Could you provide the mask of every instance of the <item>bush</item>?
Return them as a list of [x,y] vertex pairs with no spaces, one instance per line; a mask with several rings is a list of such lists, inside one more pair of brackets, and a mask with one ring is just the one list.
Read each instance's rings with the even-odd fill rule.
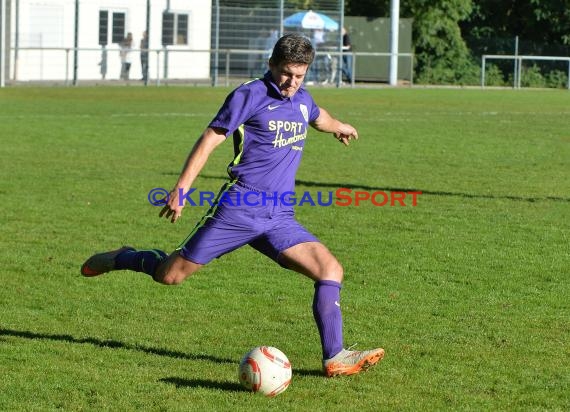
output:
[[497,65],[491,64],[486,68],[485,75],[485,86],[496,86],[500,87],[502,86],[506,86],[504,75],[501,70]]
[[[424,66],[422,71],[416,76],[415,83],[420,84],[459,85],[480,85],[481,79],[481,67],[473,60],[464,59],[454,62],[439,61],[433,65],[428,64]],[[563,71],[557,70],[551,70],[545,75],[542,74],[540,67],[535,64],[529,67],[522,67],[521,74],[521,87],[540,88],[550,87],[553,88],[568,88],[568,77]],[[489,64],[486,69],[485,76],[485,85],[502,87],[507,86],[515,86],[512,72],[505,79],[505,75],[497,65],[493,64]]]
[[539,67],[535,64],[532,66],[527,68],[523,67],[521,75],[521,87],[543,88],[546,87],[546,80],[542,74]]
[[461,59],[453,62],[440,60],[433,66],[428,64],[422,67],[423,70],[416,76],[416,83],[421,84],[457,85],[479,85],[481,74],[480,67],[473,61],[469,59]]
[[566,73],[562,71],[558,70],[551,70],[546,77],[547,87],[558,88],[568,88],[568,77]]

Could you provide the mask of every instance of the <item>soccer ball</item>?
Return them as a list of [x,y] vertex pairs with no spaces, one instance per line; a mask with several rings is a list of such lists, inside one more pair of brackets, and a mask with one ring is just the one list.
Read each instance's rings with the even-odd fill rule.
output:
[[275,347],[265,346],[261,346],[253,349],[243,356],[238,369],[240,383],[248,390],[261,393],[269,397],[273,397],[284,391],[290,385],[292,374],[292,370],[290,362],[284,353]]

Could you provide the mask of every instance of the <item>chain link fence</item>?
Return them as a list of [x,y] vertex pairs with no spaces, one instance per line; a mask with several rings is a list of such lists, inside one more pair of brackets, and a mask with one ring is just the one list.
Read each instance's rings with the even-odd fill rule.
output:
[[[342,44],[341,28],[343,23],[343,2],[338,0],[325,0],[318,2],[318,9],[310,10],[301,10],[291,2],[270,0],[255,1],[255,6],[246,1],[227,0],[214,2],[212,23],[213,31],[211,48],[219,51],[213,55],[212,64],[214,80],[218,72],[225,72],[229,68],[230,75],[241,77],[255,77],[263,74],[267,67],[267,61],[276,40],[285,32],[301,32],[311,39],[317,51],[317,55],[313,67],[316,72],[311,74],[315,80],[323,82],[327,79],[331,80],[333,70],[338,69],[338,63],[333,68],[333,60],[329,52],[341,52]],[[226,50],[248,49],[249,53],[235,53],[232,57]],[[336,23],[325,26],[327,19]],[[298,18],[290,18],[297,13]]]
[[[26,82],[47,81],[68,84],[140,80],[151,83],[184,82],[211,84],[223,84],[261,75],[266,69],[270,51],[278,37],[286,32],[302,32],[314,42],[317,52],[314,79],[320,81],[333,80],[336,73],[342,73],[342,29],[344,18],[343,0],[323,0],[311,2],[315,6],[312,11],[301,9],[298,1],[272,0],[243,1],[233,0],[190,1],[178,0],[124,0],[111,4],[102,0],[46,0],[40,3],[29,0],[6,0],[11,26],[8,31],[7,79],[12,82]],[[311,19],[289,19],[297,13],[310,13],[335,24],[323,26]]]
[[[149,84],[183,83],[213,85],[228,85],[262,75],[267,67],[267,60],[275,40],[285,32],[298,31],[312,39],[317,51],[316,59],[306,82],[340,85],[343,80],[363,83],[388,81],[389,63],[389,18],[370,19],[366,17],[344,16],[344,2],[340,0],[313,0],[309,1],[277,0],[125,0],[114,2],[99,0],[2,0],[2,14],[8,16],[0,30],[6,46],[2,52],[2,80],[12,84],[39,82],[70,84],[143,82]],[[506,58],[489,61],[485,70],[486,86],[567,87],[570,75],[565,60],[547,59],[520,59]],[[515,38],[503,39],[479,39],[467,37],[466,41],[476,61],[482,61],[484,55],[570,57],[570,46],[537,43]],[[400,19],[398,79],[405,83],[413,83],[414,63],[412,37],[413,19]],[[320,28],[309,21],[290,19],[297,13],[308,13],[307,5],[312,6],[312,11],[333,21],[337,25]],[[469,84],[478,85],[477,63],[469,68]],[[350,51],[343,47],[342,27],[347,29],[353,46]],[[125,42],[130,32],[132,40],[127,47]],[[149,38],[144,41],[145,31]]]

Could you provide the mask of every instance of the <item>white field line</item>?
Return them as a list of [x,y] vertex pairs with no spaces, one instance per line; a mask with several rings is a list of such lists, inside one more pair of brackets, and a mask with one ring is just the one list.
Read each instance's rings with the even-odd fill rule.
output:
[[20,119],[43,118],[49,119],[64,118],[94,118],[109,117],[113,118],[122,117],[174,117],[208,117],[214,115],[210,112],[208,113],[122,113],[100,114],[38,114],[20,115],[0,114],[0,118],[15,118]]

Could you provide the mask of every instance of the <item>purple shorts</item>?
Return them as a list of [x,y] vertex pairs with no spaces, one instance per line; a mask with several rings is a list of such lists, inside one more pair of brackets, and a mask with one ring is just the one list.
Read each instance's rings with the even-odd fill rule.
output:
[[[239,183],[230,182],[223,186],[215,202],[189,235],[177,249],[183,258],[198,264],[207,264],[212,260],[247,244],[279,263],[278,258],[280,253],[291,247],[304,242],[319,242],[317,238],[295,220],[293,207],[270,203],[255,205],[243,203],[244,196],[253,189],[244,187]],[[222,195],[227,200],[231,198],[230,202],[218,202]]]

